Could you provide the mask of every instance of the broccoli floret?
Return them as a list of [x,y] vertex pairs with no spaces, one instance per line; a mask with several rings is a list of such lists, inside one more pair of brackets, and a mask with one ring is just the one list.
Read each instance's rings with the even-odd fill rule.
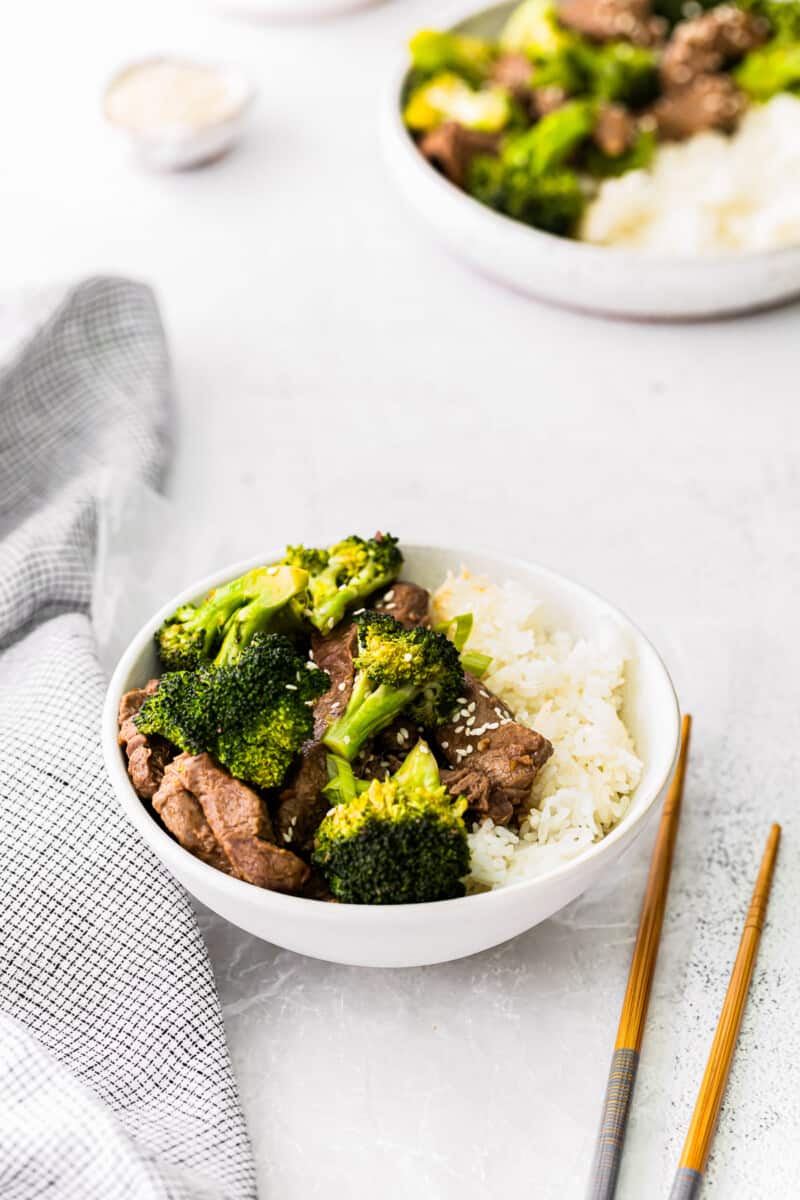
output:
[[290,600],[307,589],[308,571],[292,566],[266,566],[255,569],[215,590],[198,606],[188,604],[181,607],[161,626],[155,637],[162,663],[167,671],[189,670],[214,660],[218,665],[235,661],[255,633],[261,631],[277,631],[291,621]]
[[765,46],[748,54],[733,74],[740,87],[754,100],[764,101],[781,92],[800,93],[800,42],[783,41],[777,38]]
[[478,156],[473,160],[469,171],[467,188],[471,195],[493,209],[546,232],[561,236],[571,236],[585,208],[586,198],[578,178],[572,171],[564,170],[543,176],[532,175],[523,169],[507,167],[501,160],[485,156]]
[[563,166],[574,155],[593,129],[596,109],[594,102],[575,100],[546,116],[527,132],[507,137],[499,157],[477,156],[470,165],[466,189],[477,199],[498,211],[545,231],[561,235],[570,235],[585,208],[586,198],[578,176]]
[[505,52],[516,52],[525,54],[534,61],[545,59],[571,45],[573,39],[571,34],[560,26],[557,19],[558,7],[554,0],[524,0],[510,14],[500,34],[499,40],[500,48]]
[[462,880],[469,870],[469,855],[464,815],[466,799],[452,800],[442,785],[434,756],[424,742],[418,742],[395,775],[384,781],[373,780],[366,791],[336,805],[324,818],[316,834],[313,861],[326,878],[334,896],[342,902],[366,904],[399,904],[442,900],[464,895]]
[[303,595],[297,597],[296,606],[319,631],[328,632],[342,619],[348,609],[397,578],[403,561],[396,539],[388,534],[376,534],[374,538],[366,540],[354,535],[326,549],[308,549],[302,546],[287,547],[284,562],[305,568],[309,576],[307,587]]
[[443,72],[452,72],[460,76],[470,84],[477,85],[486,78],[494,57],[493,47],[490,43],[475,37],[449,32],[440,32],[429,30],[420,30],[411,40],[409,44],[413,69],[418,80],[426,79]]
[[593,102],[581,100],[574,100],[545,116],[527,132],[508,139],[501,156],[503,162],[508,168],[525,170],[529,175],[540,177],[561,168],[590,134],[594,127],[597,109]]
[[441,73],[412,91],[404,108],[404,120],[407,127],[414,132],[426,132],[447,121],[455,121],[464,128],[491,133],[504,130],[512,115],[512,106],[507,92],[499,87],[486,87],[476,91],[459,76],[452,73]]
[[642,107],[655,97],[658,91],[657,56],[653,50],[636,46],[628,42],[611,42],[598,46],[592,45],[580,39],[576,39],[571,54],[583,78],[583,90],[599,100],[620,102],[632,107]]
[[386,727],[399,713],[407,711],[411,720],[426,726],[434,726],[448,719],[463,692],[464,674],[457,649],[444,634],[420,627],[407,630],[389,614],[369,612],[356,616],[359,654],[355,662],[356,674],[352,693],[344,713],[329,726],[322,740],[328,748],[348,761],[354,759],[367,739]]
[[134,720],[139,730],[146,734],[160,734],[184,751],[192,753],[208,752],[239,779],[266,788],[279,786],[300,746],[313,735],[312,703],[330,686],[328,676],[298,656],[290,640],[285,635],[256,633],[232,665],[203,666],[193,671],[165,673],[156,692],[146,699]]

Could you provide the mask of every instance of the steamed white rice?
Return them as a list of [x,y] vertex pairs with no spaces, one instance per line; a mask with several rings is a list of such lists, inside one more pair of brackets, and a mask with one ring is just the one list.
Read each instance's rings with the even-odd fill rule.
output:
[[504,886],[540,874],[573,857],[609,832],[625,814],[643,769],[620,713],[624,688],[625,653],[614,630],[594,643],[544,627],[535,597],[516,583],[499,586],[463,571],[457,576],[451,574],[433,597],[433,612],[438,622],[471,612],[475,620],[467,648],[490,655],[493,662],[483,681],[508,704],[518,720],[549,738],[555,751],[537,777],[532,792],[531,807],[518,832],[494,825],[490,818],[470,832],[471,870],[467,890],[477,891]]

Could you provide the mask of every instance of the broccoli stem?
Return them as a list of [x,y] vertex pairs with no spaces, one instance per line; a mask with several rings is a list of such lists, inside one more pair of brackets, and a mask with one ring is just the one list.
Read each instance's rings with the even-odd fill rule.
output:
[[403,790],[407,792],[417,789],[421,789],[427,792],[433,791],[441,785],[439,768],[435,758],[425,741],[419,740],[407,756],[393,777]]
[[349,762],[355,758],[366,740],[384,728],[397,716],[417,693],[419,688],[411,684],[397,688],[382,683],[374,690],[365,672],[357,676],[351,698],[344,713],[330,725],[322,740],[329,749]]
[[[376,590],[383,585],[384,576],[376,573],[372,563],[357,574],[346,584],[336,585],[336,578],[341,568],[339,563],[334,563],[318,578],[337,588],[327,599],[321,600],[315,604],[315,623],[322,632],[332,629],[344,616],[349,606],[363,597],[369,591]],[[391,576],[385,576],[386,582],[390,582]]]

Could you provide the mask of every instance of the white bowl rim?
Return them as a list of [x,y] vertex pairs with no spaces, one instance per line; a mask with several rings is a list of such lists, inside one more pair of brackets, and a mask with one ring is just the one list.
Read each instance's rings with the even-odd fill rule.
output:
[[[554,250],[557,245],[567,255],[604,262],[613,254],[616,263],[640,269],[644,264],[667,265],[700,270],[748,261],[770,261],[800,251],[800,244],[759,250],[745,250],[694,255],[630,250],[622,247],[599,245],[553,234],[530,225],[488,207],[448,180],[429,163],[419,151],[402,119],[402,94],[410,68],[407,48],[397,59],[383,105],[382,122],[391,142],[418,176],[426,179],[446,197],[479,220],[494,226],[499,236],[512,236],[515,230],[532,245],[535,241]],[[450,33],[463,23],[507,6],[509,0],[476,9],[450,8],[440,26]]]
[[180,861],[181,869],[237,899],[246,900],[266,910],[297,912],[300,903],[328,922],[360,924],[366,921],[390,921],[390,914],[413,914],[466,905],[465,913],[474,911],[477,904],[497,903],[506,894],[539,888],[579,870],[583,864],[609,856],[619,841],[641,832],[673,771],[679,748],[680,710],[674,686],[664,662],[649,639],[623,611],[590,588],[540,563],[475,545],[469,548],[421,543],[405,543],[404,550],[410,555],[417,551],[442,553],[468,560],[471,555],[494,560],[500,568],[533,569],[591,602],[626,625],[638,640],[640,650],[649,655],[662,674],[672,699],[673,753],[665,759],[645,801],[635,814],[627,813],[613,830],[571,859],[533,878],[520,880],[501,888],[442,901],[394,905],[325,904],[317,900],[263,889],[224,874],[190,854],[162,828],[133,789],[118,745],[118,706],[129,671],[160,625],[182,604],[258,566],[279,560],[284,550],[248,558],[211,573],[180,591],[139,628],[121,657],[108,684],[102,719],[102,744],[106,766],[126,814],[147,841],[154,839],[163,862]]

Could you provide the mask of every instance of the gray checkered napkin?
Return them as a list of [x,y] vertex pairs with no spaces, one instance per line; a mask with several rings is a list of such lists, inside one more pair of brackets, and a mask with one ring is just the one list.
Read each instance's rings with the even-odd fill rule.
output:
[[0,307],[0,336],[15,322],[17,349],[0,375],[0,1197],[4,1200],[223,1200],[244,1200],[255,1195],[252,1159],[231,1069],[210,966],[187,899],[123,819],[106,778],[98,739],[104,685],[88,615],[100,499],[109,476],[157,486],[167,450],[168,359],[156,307],[148,289],[124,280],[94,278],[57,297],[26,331],[18,310]]

